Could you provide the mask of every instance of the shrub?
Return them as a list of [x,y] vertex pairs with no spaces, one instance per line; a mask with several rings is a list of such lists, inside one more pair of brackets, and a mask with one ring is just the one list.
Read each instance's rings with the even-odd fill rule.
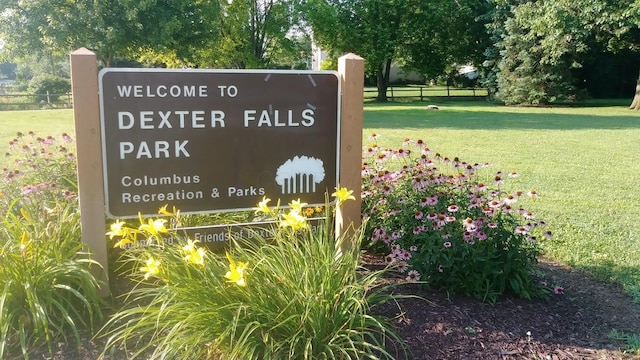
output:
[[47,101],[47,97],[46,94],[49,93],[49,100],[53,102],[57,101],[61,95],[69,93],[71,90],[71,84],[69,79],[50,75],[42,75],[32,78],[29,82],[28,89],[30,93],[41,95],[36,98],[37,102]]
[[[370,307],[394,297],[375,287],[381,272],[359,274],[359,236],[335,239],[330,219],[312,228],[305,219],[302,203],[293,202],[288,213],[269,208],[265,199],[259,206],[260,211],[276,219],[279,225],[273,229],[273,239],[266,239],[253,232],[250,239],[234,239],[225,255],[213,253],[193,241],[165,228],[166,219],[141,219],[139,228],[132,228],[119,221],[113,224],[109,235],[119,240],[116,245],[129,245],[123,253],[123,261],[134,264],[129,275],[137,284],[126,299],[124,309],[114,315],[105,328],[105,334],[109,336],[107,348],[119,345],[132,347],[133,357],[142,355],[160,358],[183,359],[211,358],[220,359],[337,359],[394,358],[385,349],[385,341],[389,338],[401,343],[384,319],[369,314]],[[172,241],[162,240],[166,231]],[[350,244],[346,249],[341,249],[340,244]],[[142,238],[145,246],[139,246]]]
[[[516,172],[506,175],[499,171],[489,179],[496,187],[492,188],[482,181],[482,173],[488,165],[469,164],[456,158],[450,159],[431,152],[422,140],[412,141],[407,139],[399,150],[382,149],[374,145],[365,152],[365,164],[363,168],[363,214],[368,220],[365,235],[371,248],[386,251],[387,262],[391,263],[411,281],[422,280],[431,287],[449,292],[469,295],[492,303],[505,292],[512,292],[521,297],[530,298],[545,296],[550,289],[540,286],[533,274],[533,267],[540,252],[537,242],[540,235],[550,236],[550,232],[542,230],[545,222],[533,220],[533,214],[515,205],[522,193],[506,193],[501,186],[505,178],[518,176]],[[388,170],[386,165],[398,165],[398,170]],[[447,172],[439,167],[452,169]],[[528,194],[535,197],[535,190]]]
[[0,207],[5,215],[0,232],[0,359],[19,348],[26,358],[29,350],[46,342],[49,352],[53,352],[54,343],[71,335],[79,343],[81,330],[90,328],[102,317],[101,308],[103,302],[98,292],[99,285],[90,268],[100,266],[84,251],[80,236],[80,222],[76,196],[69,178],[75,171],[74,162],[68,151],[52,151],[65,147],[50,137],[39,142],[34,135],[29,141],[21,134],[11,142],[7,156],[12,168],[3,170],[5,184],[0,197]]

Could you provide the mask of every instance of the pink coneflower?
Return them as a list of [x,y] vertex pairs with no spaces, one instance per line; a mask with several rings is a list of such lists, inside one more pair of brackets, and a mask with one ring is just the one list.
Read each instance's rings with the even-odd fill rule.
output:
[[412,231],[414,235],[417,235],[421,233],[422,231],[421,227],[419,226],[415,226],[417,227],[414,227]]
[[480,240],[485,240],[487,239],[487,235],[484,232],[480,231],[476,233],[476,237]]
[[21,193],[22,195],[26,195],[31,193],[37,190],[37,187],[32,185],[27,185],[22,188]]
[[512,194],[508,194],[503,200],[504,203],[508,204],[512,204],[518,201],[516,196]]
[[496,185],[500,185],[504,183],[504,179],[499,175],[496,175],[494,178],[494,184]]
[[491,222],[487,224],[487,228],[488,227],[492,229],[494,229],[498,227],[498,224],[494,222]]
[[415,270],[412,270],[407,273],[407,275],[406,280],[410,282],[416,282],[420,280],[420,276],[419,272]]
[[537,226],[545,227],[549,225],[544,221],[541,220],[537,222]]
[[400,238],[402,236],[400,232],[398,231],[393,231],[391,235],[391,239],[396,240]]
[[441,236],[442,239],[447,239],[451,238],[452,235],[448,232],[444,232]]
[[455,205],[451,205],[447,207],[447,210],[452,213],[456,212],[460,209],[459,208],[458,206],[454,204]]
[[441,273],[445,272],[444,271],[444,269],[443,265],[439,265],[438,267],[438,271]]
[[407,262],[403,261],[398,261],[396,264],[396,268],[398,272],[403,273],[407,271],[408,270],[408,266]]
[[373,149],[375,148],[369,147],[368,147],[365,152],[365,156],[373,156],[376,152],[377,151]]
[[403,250],[400,254],[400,258],[406,261],[410,260],[412,256],[411,253],[405,250]]
[[533,189],[531,190],[527,193],[528,196],[533,197],[538,197],[538,194],[536,190]]
[[369,140],[374,141],[379,138],[379,134],[373,133],[369,136]]
[[62,135],[61,135],[64,142],[69,143],[73,141],[72,137],[68,134],[65,132],[63,132]]
[[438,218],[438,215],[432,212],[433,213],[429,213],[426,217],[427,219],[432,221]]
[[411,247],[410,245],[410,251],[415,252],[419,249],[418,248],[416,245],[412,245]]
[[421,220],[423,218],[424,214],[420,211],[416,211],[414,214],[414,218],[417,220]]
[[483,183],[479,183],[476,185],[476,189],[479,191],[483,191],[487,189],[487,185],[486,185]]
[[421,154],[427,156],[425,155],[430,155],[432,151],[427,147],[426,147],[421,150]]
[[391,186],[385,185],[384,185],[382,190],[384,195],[388,196],[393,192],[393,188]]
[[403,146],[407,146],[413,143],[414,141],[409,138],[405,138],[403,141]]
[[533,213],[529,211],[528,211],[522,215],[526,219],[534,219],[535,217]]
[[417,139],[419,140],[416,140],[415,144],[418,148],[422,148],[426,146],[426,143],[421,139]]
[[506,204],[502,207],[502,211],[506,213],[512,213],[514,210],[510,205]]
[[519,234],[527,234],[527,229],[523,226],[518,226],[515,228],[515,232]]
[[378,162],[382,162],[387,160],[388,158],[387,154],[384,152],[379,152],[376,159]]
[[390,264],[394,263],[396,259],[395,258],[393,255],[386,255],[385,258],[385,262],[386,264]]
[[448,223],[454,222],[456,221],[456,217],[452,216],[446,216],[445,218],[445,222]]
[[543,234],[544,237],[548,239],[552,239],[553,237],[552,233],[550,232],[552,231],[545,231]]
[[502,204],[499,200],[493,200],[488,203],[488,206],[493,209],[499,208]]
[[560,286],[555,286],[554,289],[554,293],[558,295],[560,295],[564,294],[564,288]]
[[450,248],[452,245],[452,243],[448,241],[446,242],[444,242],[443,245],[445,248]]
[[394,151],[393,156],[396,158],[402,158],[407,157],[410,153],[410,151],[409,150],[401,149],[396,150],[398,151]]
[[517,171],[513,171],[508,174],[508,177],[513,178],[515,178],[519,177],[519,173]]
[[434,206],[438,204],[438,199],[437,195],[433,195],[429,197],[428,196],[426,201],[428,206]]

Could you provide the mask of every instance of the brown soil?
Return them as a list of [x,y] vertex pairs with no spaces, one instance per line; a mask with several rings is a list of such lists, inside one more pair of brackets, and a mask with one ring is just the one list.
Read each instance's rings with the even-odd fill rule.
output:
[[[624,343],[612,339],[607,335],[613,329],[629,334],[640,334],[640,305],[633,302],[618,286],[599,282],[582,272],[541,259],[540,265],[550,283],[561,285],[565,291],[565,295],[555,295],[545,301],[534,301],[511,298],[506,298],[492,305],[468,298],[455,296],[449,297],[444,294],[423,289],[415,284],[403,284],[395,288],[395,293],[417,295],[423,299],[413,298],[400,300],[399,305],[389,303],[375,308],[375,313],[393,318],[397,330],[409,347],[410,356],[400,355],[397,359],[453,359],[457,360],[496,359],[504,360],[519,359],[596,359],[603,360],[626,359],[640,359],[640,356],[622,351]],[[87,339],[79,350],[66,343],[61,343],[53,356],[41,352],[32,354],[31,359],[72,360],[96,360],[102,349],[100,341],[95,342]],[[119,360],[128,358],[125,352],[117,351],[102,360]],[[373,266],[380,263],[379,258],[365,257],[366,262]]]
[[506,297],[495,304],[486,304],[470,298],[453,296],[426,290],[415,284],[400,285],[394,292],[401,294],[415,294],[425,299],[404,299],[399,301],[400,311],[396,304],[386,304],[377,309],[377,313],[395,317],[396,329],[407,343],[411,352],[410,359],[502,359],[598,359],[602,360],[625,359],[640,359],[640,355],[623,351],[625,344],[607,336],[612,329],[629,334],[640,335],[640,305],[624,294],[619,286],[598,282],[586,273],[541,259],[539,266],[550,282],[564,287],[564,295],[554,295],[548,300],[526,300]]

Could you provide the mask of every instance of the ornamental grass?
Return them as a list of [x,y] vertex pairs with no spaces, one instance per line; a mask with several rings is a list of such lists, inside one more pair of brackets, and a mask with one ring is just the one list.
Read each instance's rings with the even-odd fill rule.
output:
[[[113,225],[109,234],[117,245],[125,245],[122,260],[136,286],[123,300],[124,307],[110,319],[102,332],[108,339],[107,347],[124,347],[133,358],[212,359],[392,359],[403,350],[402,341],[392,329],[387,319],[372,315],[370,311],[374,305],[394,300],[394,296],[378,285],[384,271],[364,272],[359,261],[361,234],[353,230],[352,235],[335,238],[332,223],[333,212],[330,203],[324,209],[325,219],[312,226],[306,219],[306,204],[296,200],[289,205],[289,209],[268,206],[269,199],[264,199],[255,210],[259,216],[273,219],[273,237],[266,238],[257,233],[251,234],[250,239],[234,239],[225,253],[214,253],[165,225],[180,222],[177,212],[161,211],[171,215],[172,219],[140,220],[140,227],[130,227],[119,222]],[[338,197],[337,206],[354,195],[341,188],[334,195]],[[144,238],[144,247],[138,244]]]

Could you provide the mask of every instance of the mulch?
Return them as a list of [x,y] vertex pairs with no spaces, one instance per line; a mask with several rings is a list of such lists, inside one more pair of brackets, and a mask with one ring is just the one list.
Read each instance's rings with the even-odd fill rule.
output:
[[[608,336],[612,329],[629,334],[640,335],[640,304],[635,303],[618,285],[599,282],[586,273],[542,259],[539,265],[549,282],[564,287],[564,295],[554,295],[546,300],[528,300],[506,297],[493,304],[484,303],[467,297],[453,296],[429,290],[416,284],[402,283],[393,288],[394,293],[417,296],[377,306],[372,312],[392,319],[396,330],[406,342],[410,354],[399,353],[397,359],[454,360],[513,360],[517,359],[556,360],[593,359],[603,360],[640,359],[640,355],[624,351],[625,344]],[[87,337],[79,349],[68,343],[61,342],[53,355],[48,355],[45,350],[31,354],[30,359],[65,360],[97,360],[103,348],[102,340],[92,340]],[[101,360],[127,360],[127,354],[120,350],[115,350]],[[367,266],[382,267],[383,259],[372,256],[363,256]],[[387,282],[400,282],[399,278],[390,277]]]
[[[564,294],[554,295],[546,300],[527,300],[506,297],[494,304],[487,304],[467,297],[452,296],[428,290],[416,284],[400,285],[393,291],[398,294],[411,294],[421,297],[400,300],[397,304],[388,303],[376,308],[375,313],[394,318],[396,329],[409,346],[410,354],[409,359],[502,359],[601,359],[640,359],[640,355],[624,351],[625,344],[609,337],[612,328],[628,334],[640,335],[640,306],[624,293],[619,286],[600,282],[583,272],[542,259],[539,266],[551,283],[558,284],[564,288]],[[398,355],[402,359],[408,356]]]

